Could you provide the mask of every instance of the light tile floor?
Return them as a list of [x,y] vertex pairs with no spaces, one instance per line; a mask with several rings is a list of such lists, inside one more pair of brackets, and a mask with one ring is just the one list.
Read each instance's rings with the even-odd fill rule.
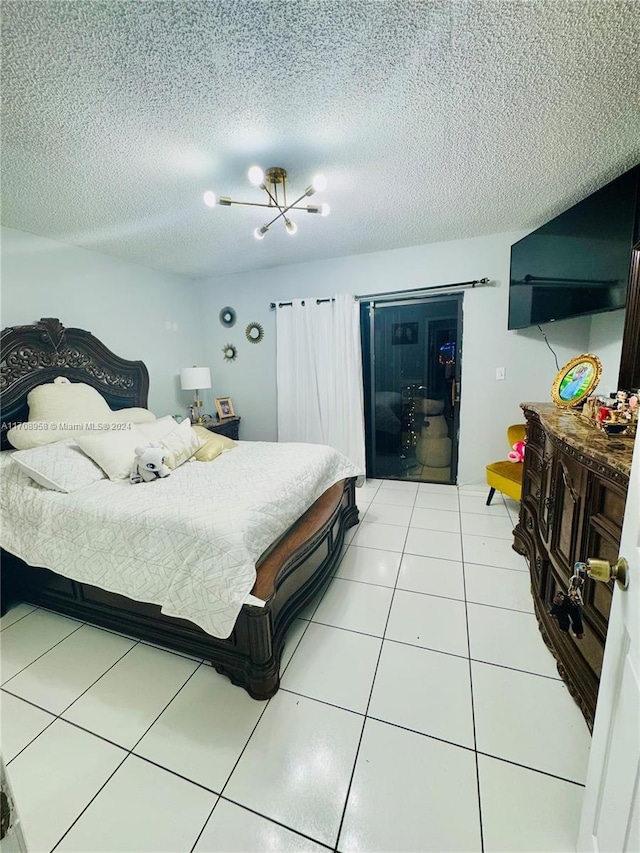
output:
[[256,702],[206,664],[26,605],[17,605],[1,620],[2,750],[31,853],[51,851],[181,851],[354,851],[567,851],[574,850],[590,742],[588,730],[537,630],[524,560],[510,548],[518,506],[495,495],[492,507],[485,507],[486,488],[370,480],[357,494],[363,523],[348,534],[349,545],[328,590],[291,627],[284,654],[281,690],[268,702]]

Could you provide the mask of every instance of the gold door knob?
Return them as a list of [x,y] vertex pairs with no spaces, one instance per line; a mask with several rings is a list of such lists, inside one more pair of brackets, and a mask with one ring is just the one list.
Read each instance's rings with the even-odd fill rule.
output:
[[589,558],[587,561],[587,575],[597,581],[608,582],[612,579],[615,579],[621,589],[627,589],[628,585],[628,564],[625,558],[619,557],[616,563],[612,567],[609,561],[603,559]]

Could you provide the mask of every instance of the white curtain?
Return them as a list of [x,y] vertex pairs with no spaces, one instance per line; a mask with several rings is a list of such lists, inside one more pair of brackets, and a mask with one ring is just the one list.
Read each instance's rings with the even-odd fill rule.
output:
[[293,305],[277,308],[277,393],[279,441],[291,441],[328,444],[347,456],[364,475],[365,471],[364,409],[359,310],[358,303],[351,295],[339,294],[331,301],[317,303],[316,298],[293,300]]

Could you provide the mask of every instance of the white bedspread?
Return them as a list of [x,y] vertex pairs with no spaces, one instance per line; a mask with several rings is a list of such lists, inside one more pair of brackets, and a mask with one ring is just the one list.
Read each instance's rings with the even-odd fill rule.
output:
[[159,604],[164,614],[188,619],[214,636],[225,639],[230,634],[238,614],[256,579],[255,561],[331,484],[358,473],[350,461],[328,446],[293,443],[241,442],[237,448],[208,463],[192,462],[184,464],[165,479],[139,485],[104,480],[69,494],[48,490],[34,483],[10,458],[11,452],[0,453],[2,527],[0,545],[30,565],[49,568],[57,573],[139,601]]

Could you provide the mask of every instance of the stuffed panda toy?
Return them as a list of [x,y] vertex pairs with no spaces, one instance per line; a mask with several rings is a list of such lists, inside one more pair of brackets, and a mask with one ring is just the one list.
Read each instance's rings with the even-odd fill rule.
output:
[[163,478],[168,476],[171,472],[169,468],[165,465],[164,452],[163,448],[158,445],[153,444],[143,447],[137,447],[135,450],[135,455],[130,474],[130,482],[133,484],[144,482],[150,482],[158,478]]

